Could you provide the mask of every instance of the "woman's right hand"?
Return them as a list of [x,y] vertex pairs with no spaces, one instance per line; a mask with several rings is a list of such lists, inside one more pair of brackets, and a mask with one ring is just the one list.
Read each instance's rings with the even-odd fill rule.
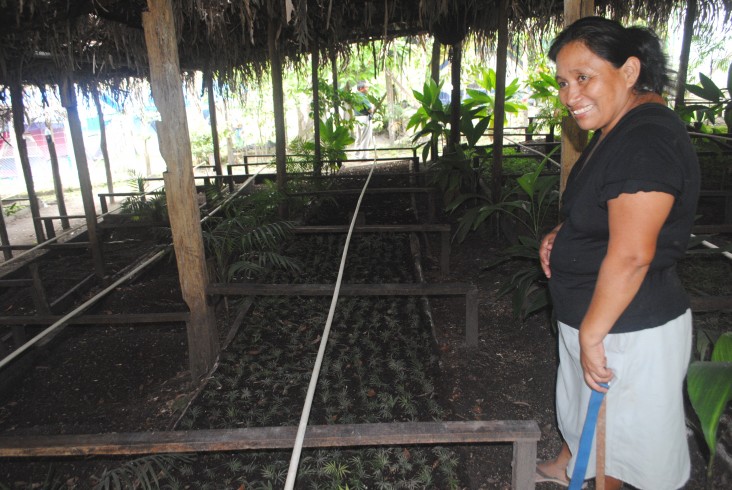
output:
[[542,269],[547,278],[551,278],[550,257],[555,238],[563,223],[560,223],[550,232],[543,237],[539,250],[539,256]]

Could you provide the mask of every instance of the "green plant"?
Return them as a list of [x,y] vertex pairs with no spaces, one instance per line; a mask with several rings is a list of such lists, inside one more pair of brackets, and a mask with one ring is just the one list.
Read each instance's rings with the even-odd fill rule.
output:
[[127,182],[130,187],[137,190],[138,194],[127,198],[121,203],[120,208],[123,213],[132,215],[132,221],[139,221],[166,222],[168,217],[167,208],[167,201],[164,189],[157,190],[150,193],[147,190],[148,182],[143,175],[131,173],[131,177]]
[[700,122],[707,121],[714,125],[717,117],[722,116],[727,127],[727,131],[731,131],[732,125],[732,64],[730,64],[728,70],[726,94],[708,77],[702,73],[699,73],[700,85],[687,84],[686,87],[688,91],[704,100],[709,104],[694,104],[680,108],[681,116],[688,120],[694,117]]
[[190,456],[171,454],[167,455],[150,455],[129,461],[114,469],[110,470],[105,469],[93,490],[122,490],[136,488],[147,490],[159,489],[162,481],[170,477],[170,472],[178,466],[188,464],[194,459]]
[[[558,175],[541,175],[547,161],[543,161],[534,171],[523,175],[517,179],[517,186],[513,188],[501,202],[493,204],[488,197],[480,194],[462,196],[452,203],[450,210],[455,210],[465,201],[469,199],[483,200],[484,204],[467,209],[461,217],[455,235],[458,240],[462,241],[470,231],[474,231],[492,215],[498,214],[511,218],[504,221],[504,226],[510,223],[518,225],[524,234],[518,233],[517,243],[504,250],[500,259],[484,267],[489,269],[510,260],[519,260],[525,263],[502,286],[498,292],[499,297],[512,293],[513,316],[524,318],[548,306],[550,301],[545,278],[538,261],[538,254],[541,234],[546,225],[547,216],[558,200]],[[507,200],[512,197],[516,199]]]
[[[294,223],[288,221],[266,222],[267,215],[257,214],[257,209],[261,209],[264,202],[248,197],[230,202],[223,211],[223,216],[209,220],[214,224],[203,232],[204,243],[209,255],[213,257],[216,267],[216,273],[220,280],[229,281],[240,273],[250,279],[272,269],[297,271],[301,269],[298,262],[280,253],[283,242],[289,237]],[[267,212],[266,205],[263,211]]]
[[710,457],[707,467],[707,479],[710,489],[713,471],[713,463],[717,446],[717,431],[720,418],[727,405],[732,399],[732,332],[726,332],[717,339],[710,359],[692,362],[687,372],[687,388],[690,400],[701,424],[701,428],[710,453]]
[[346,160],[346,154],[344,150],[355,141],[351,135],[348,127],[339,124],[334,121],[333,116],[324,121],[320,121],[320,132],[322,153],[325,160],[330,162],[331,169],[335,169],[339,166],[339,162]]
[[[461,105],[465,105],[469,109],[479,109],[474,117],[481,119],[491,117],[494,111],[495,105],[496,73],[492,68],[486,68],[479,66],[473,69],[474,75],[474,83],[478,88],[468,88],[466,91],[468,96]],[[526,110],[526,106],[521,102],[515,99],[518,93],[519,85],[518,79],[514,79],[505,87],[504,106],[505,114],[512,113],[517,113],[522,110]]]
[[555,126],[561,123],[562,116],[566,114],[566,108],[560,101],[558,93],[559,88],[557,81],[543,62],[530,74],[526,85],[531,91],[530,99],[534,100],[537,106],[538,111],[535,117],[534,127],[530,128],[531,132],[536,129]]
[[[406,129],[418,129],[411,140],[416,144],[425,136],[430,137],[426,142],[422,143],[422,160],[426,161],[431,147],[436,146],[447,139],[447,126],[450,120],[449,111],[449,106],[446,107],[439,98],[440,93],[442,86],[442,82],[438,83],[431,79],[424,84],[422,93],[415,90],[412,91],[415,98],[421,105],[410,118]],[[432,158],[436,158],[435,154]]]
[[25,207],[20,205],[19,206],[18,202],[12,202],[10,205],[3,208],[3,212],[6,217],[9,217],[17,213]]
[[213,140],[211,132],[201,132],[192,134],[190,138],[193,163],[195,165],[204,165],[208,164],[209,155],[213,154]]

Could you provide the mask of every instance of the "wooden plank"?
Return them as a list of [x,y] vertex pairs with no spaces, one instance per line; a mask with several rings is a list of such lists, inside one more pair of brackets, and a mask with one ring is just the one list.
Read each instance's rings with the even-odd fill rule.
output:
[[693,296],[691,299],[691,307],[692,311],[697,312],[728,311],[732,311],[732,296]]
[[732,224],[717,224],[715,225],[697,225],[693,226],[693,233],[700,235],[707,234],[728,233],[732,233]]
[[2,279],[0,282],[0,287],[15,288],[28,287],[33,285],[33,279]]
[[[431,194],[435,192],[435,188],[431,187],[405,187],[401,188],[366,188],[366,194],[378,194],[401,193],[426,193]],[[309,195],[328,195],[351,194],[360,194],[362,190],[361,188],[355,189],[338,189],[316,190],[287,193],[288,196]]]
[[[466,283],[390,283],[385,284],[341,284],[340,296],[455,296],[464,295],[474,290],[476,286]],[[334,291],[334,284],[245,284],[211,283],[207,289],[208,295],[241,295],[264,296],[331,296]]]
[[535,487],[537,444],[535,440],[527,441],[522,440],[514,443],[513,448],[512,471],[512,488],[519,490],[533,490]]
[[[162,313],[133,314],[91,315],[78,316],[68,320],[67,325],[108,325],[131,324],[166,323],[173,322],[187,322],[190,318],[189,312],[164,312]],[[61,319],[63,316],[52,315],[19,316],[0,316],[0,326],[5,325],[50,325]]]
[[[103,455],[124,455],[281,449],[292,448],[298,428],[293,426],[275,427],[180,431],[41,436],[0,436],[0,457],[45,457]],[[534,448],[541,435],[537,422],[531,420],[500,420],[496,421],[413,422],[310,426],[305,435],[304,448],[334,447],[420,445],[527,442],[533,442]],[[518,452],[521,456],[519,464],[529,466],[532,476],[535,468],[535,457],[527,461],[532,446],[523,444]]]
[[[450,232],[451,228],[449,224],[418,224],[414,225],[369,225],[355,226],[353,232],[356,233],[387,233],[391,232],[396,233],[429,232]],[[298,234],[340,233],[347,233],[350,227],[346,225],[337,225],[333,226],[329,225],[327,226],[297,226],[292,229],[293,233]]]

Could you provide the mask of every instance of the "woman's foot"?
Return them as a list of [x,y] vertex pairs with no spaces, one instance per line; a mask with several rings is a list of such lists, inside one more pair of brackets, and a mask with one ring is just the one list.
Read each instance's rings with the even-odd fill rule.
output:
[[569,487],[569,480],[566,474],[566,464],[563,465],[556,460],[542,461],[537,463],[535,479],[535,483],[550,482],[565,487]]

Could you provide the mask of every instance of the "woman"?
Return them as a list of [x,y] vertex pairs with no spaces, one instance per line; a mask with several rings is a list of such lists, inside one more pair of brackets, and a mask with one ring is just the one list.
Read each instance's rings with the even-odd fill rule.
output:
[[[548,54],[555,63],[560,99],[581,128],[595,133],[571,173],[562,200],[562,222],[543,239],[540,249],[541,265],[548,279],[559,327],[559,365],[557,383],[557,416],[564,443],[557,458],[537,465],[537,480],[568,484],[591,390],[607,392],[606,462],[606,490],[619,489],[624,481],[638,488],[657,490],[679,488],[688,478],[690,467],[684,417],[682,386],[690,356],[691,324],[689,301],[676,273],[676,261],[684,255],[693,221],[699,189],[698,161],[682,122],[666,105],[661,95],[669,83],[666,62],[658,37],[645,28],[626,28],[616,22],[588,16],[567,27],[554,41]],[[588,465],[588,478],[594,477],[594,447]],[[599,383],[610,383],[607,391]]]

